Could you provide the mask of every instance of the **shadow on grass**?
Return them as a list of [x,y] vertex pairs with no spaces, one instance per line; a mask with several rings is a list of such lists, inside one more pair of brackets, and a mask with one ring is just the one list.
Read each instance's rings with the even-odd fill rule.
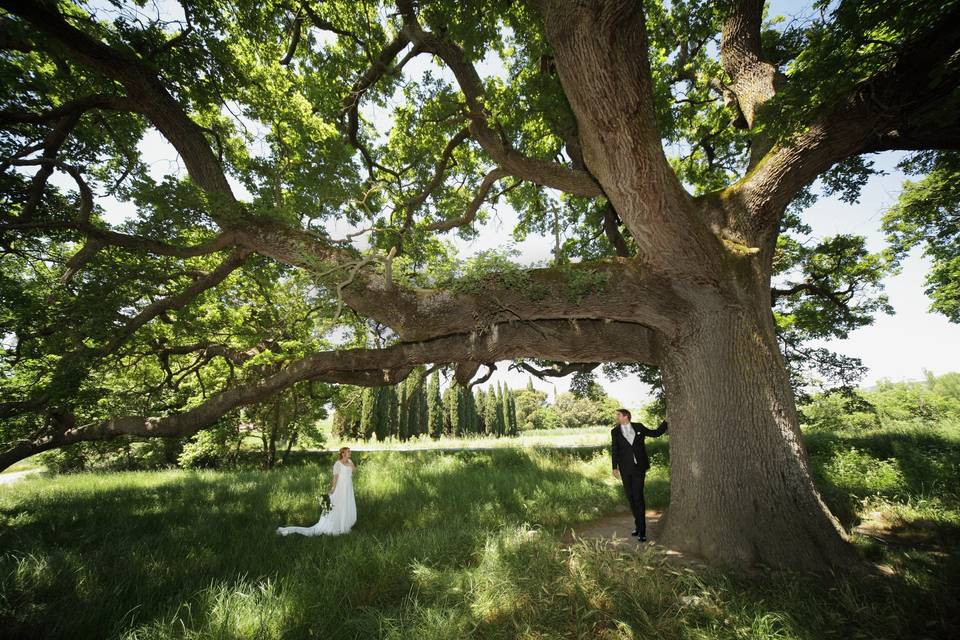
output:
[[869,497],[878,497],[902,502],[935,496],[953,503],[960,503],[960,443],[929,431],[906,432],[900,431],[880,432],[862,435],[815,432],[804,434],[813,470],[825,501],[844,526],[849,529],[860,523],[858,512],[862,500]]
[[[957,529],[936,520],[929,535],[949,541],[943,548],[863,542],[869,557],[897,566],[901,573],[862,584],[840,579],[835,585],[803,576],[775,576],[756,581],[713,570],[702,574],[660,566],[645,552],[628,558],[582,545],[565,552],[556,539],[564,527],[600,516],[624,504],[621,486],[611,482],[605,446],[570,450],[504,450],[445,453],[391,451],[360,454],[355,478],[359,520],[351,536],[282,539],[273,533],[280,524],[312,524],[316,519],[316,496],[328,487],[332,454],[312,455],[281,471],[130,473],[26,481],[0,496],[0,632],[18,638],[97,637],[334,638],[411,637],[598,637],[603,634],[669,638],[708,637],[917,637],[945,637],[956,615]],[[815,468],[829,464],[836,451],[853,445],[873,457],[917,441],[909,437],[899,445],[866,437],[852,445],[843,437],[808,439]],[[957,454],[951,445],[927,461],[930,469],[902,470],[905,492],[927,487],[925,477]],[[647,503],[654,508],[665,506],[669,495],[668,473],[658,464],[647,477]],[[823,479],[835,492],[872,490],[850,474]],[[667,443],[660,440],[647,442],[653,460],[666,462]]]
[[[411,588],[410,563],[429,562],[454,567],[468,565],[493,531],[523,523],[550,529],[594,517],[591,508],[612,509],[617,501],[613,488],[562,464],[577,464],[593,455],[576,451],[566,458],[507,451],[446,454],[386,452],[362,456],[355,479],[359,520],[351,536],[309,538],[276,536],[275,529],[280,524],[312,524],[316,519],[316,496],[329,485],[329,467],[308,463],[281,471],[131,473],[66,477],[16,488],[16,498],[0,500],[2,595],[0,603],[4,631],[20,637],[116,637],[131,628],[174,629],[181,621],[187,629],[225,629],[216,637],[246,637],[249,624],[265,629],[261,637],[376,636],[377,618],[402,605]],[[243,602],[259,598],[278,606],[251,611],[246,622],[235,617]]]

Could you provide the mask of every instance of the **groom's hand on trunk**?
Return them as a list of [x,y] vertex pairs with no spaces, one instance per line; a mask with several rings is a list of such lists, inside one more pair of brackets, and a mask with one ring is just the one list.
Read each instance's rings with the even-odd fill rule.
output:
[[620,478],[620,474],[619,469],[615,468],[612,471],[614,477],[618,479]]

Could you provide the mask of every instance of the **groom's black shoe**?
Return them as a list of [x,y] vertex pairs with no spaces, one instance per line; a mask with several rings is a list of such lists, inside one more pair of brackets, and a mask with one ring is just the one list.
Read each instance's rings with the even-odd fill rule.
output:
[[639,535],[638,537],[639,541],[644,542],[647,540],[646,536],[644,535]]
[[639,531],[638,529],[634,529],[631,533],[631,536],[640,536]]

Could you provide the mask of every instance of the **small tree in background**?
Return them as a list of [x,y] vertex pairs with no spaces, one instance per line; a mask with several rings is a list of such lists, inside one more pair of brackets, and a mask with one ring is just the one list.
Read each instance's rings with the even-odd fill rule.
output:
[[429,433],[432,438],[437,439],[443,435],[444,423],[442,398],[440,393],[439,376],[439,372],[434,372],[430,378],[427,391],[428,413],[428,427]]

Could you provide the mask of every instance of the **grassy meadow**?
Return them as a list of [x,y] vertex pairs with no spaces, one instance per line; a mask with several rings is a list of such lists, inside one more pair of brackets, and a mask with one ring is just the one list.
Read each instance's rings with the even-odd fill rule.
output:
[[[387,451],[358,453],[355,483],[359,520],[351,535],[333,538],[278,537],[273,530],[280,524],[312,524],[316,519],[316,495],[328,485],[331,454],[298,455],[297,464],[273,471],[165,471],[30,477],[0,488],[0,633],[9,638],[543,638],[948,638],[959,622],[957,587],[960,577],[960,423],[905,422],[894,428],[810,432],[806,441],[824,496],[846,526],[859,526],[853,538],[867,560],[880,566],[871,577],[794,575],[769,572],[742,573],[669,563],[648,547],[638,547],[627,559],[598,541],[582,540],[568,547],[559,542],[566,527],[607,515],[622,506],[621,489],[610,475],[608,455],[601,446],[574,449],[506,448],[487,451]],[[665,507],[668,499],[667,446],[663,439],[648,443],[655,465],[646,482],[649,507]]]
[[345,445],[356,451],[402,451],[428,449],[468,449],[550,447],[598,447],[605,446],[610,438],[611,425],[575,428],[537,429],[525,430],[514,436],[500,436],[473,434],[462,437],[446,435],[436,439],[424,434],[401,441],[393,438],[381,441],[337,438],[330,434],[329,428],[322,425],[329,448],[335,449]]

